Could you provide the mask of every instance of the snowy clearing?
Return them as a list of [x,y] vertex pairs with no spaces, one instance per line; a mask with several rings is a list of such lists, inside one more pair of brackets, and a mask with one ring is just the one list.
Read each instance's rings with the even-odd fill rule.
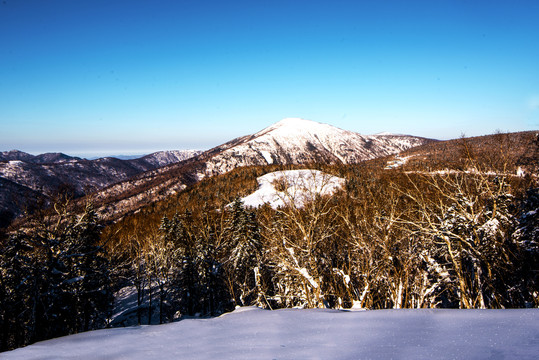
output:
[[169,324],[98,330],[46,341],[1,354],[2,359],[174,359],[418,359],[536,359],[539,352],[539,309],[499,310],[384,310],[355,312],[319,309],[311,310],[287,309],[272,311],[246,307],[213,319],[188,319]]
[[314,199],[315,195],[331,195],[338,189],[344,186],[346,180],[317,170],[290,170],[286,171],[279,171],[266,174],[258,178],[259,189],[246,197],[241,199],[247,207],[258,207],[266,203],[275,209],[292,203],[298,207],[302,207],[305,202]]

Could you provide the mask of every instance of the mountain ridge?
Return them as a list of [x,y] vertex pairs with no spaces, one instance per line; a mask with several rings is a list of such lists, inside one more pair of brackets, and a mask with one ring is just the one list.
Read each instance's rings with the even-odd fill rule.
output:
[[[4,181],[0,182],[0,223],[4,224],[23,213],[26,207],[32,207],[32,203],[36,204],[49,198],[60,189],[68,190],[76,197],[90,193],[112,184],[129,178],[141,173],[167,165],[171,163],[185,160],[200,153],[200,151],[192,150],[177,150],[156,152],[136,159],[128,160],[123,160],[112,157],[106,157],[90,160],[74,157],[60,153],[48,153],[37,155],[33,155],[17,150],[12,150],[0,153],[0,179]],[[25,192],[29,196],[23,196]]]
[[334,127],[330,125],[297,118],[286,118],[251,135],[241,136],[206,151],[199,155],[182,162],[169,165],[137,175],[125,181],[109,186],[90,196],[91,201],[97,205],[100,214],[107,218],[116,218],[127,212],[135,211],[143,204],[160,200],[176,193],[205,178],[226,173],[238,167],[277,164],[285,165],[290,164],[298,165],[318,162],[330,164],[339,163],[347,164],[359,162],[377,157],[390,155],[434,140],[411,136],[367,136]]
[[286,118],[267,127],[252,135],[243,136],[230,141],[211,150],[215,154],[213,164],[207,168],[208,175],[220,174],[231,170],[237,166],[279,164],[292,163],[299,164],[311,162],[324,162],[335,163],[340,162],[346,164],[367,160],[376,157],[389,155],[434,140],[404,135],[363,135],[326,124],[298,118]]
[[37,155],[33,155],[19,150],[14,149],[9,151],[0,152],[0,161],[21,161],[38,164],[53,163],[76,160],[82,160],[81,158],[67,155],[63,153],[57,152],[53,152],[45,153]]

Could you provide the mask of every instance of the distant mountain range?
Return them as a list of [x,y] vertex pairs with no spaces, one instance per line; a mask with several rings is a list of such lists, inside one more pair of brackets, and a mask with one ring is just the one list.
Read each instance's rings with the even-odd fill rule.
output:
[[68,188],[77,196],[81,196],[126,179],[143,172],[188,159],[201,153],[201,151],[185,150],[162,151],[135,159],[125,160],[110,157],[88,160],[70,156],[60,153],[49,153],[38,155],[32,155],[21,151],[13,150],[0,153],[0,226],[4,225],[14,217],[20,215],[24,210],[40,199],[46,199],[62,188]]
[[33,155],[17,150],[12,150],[10,151],[0,152],[0,161],[21,161],[29,163],[37,164],[54,163],[58,163],[67,161],[78,160],[82,160],[81,158],[75,157],[70,156],[62,153],[46,153],[38,155]]

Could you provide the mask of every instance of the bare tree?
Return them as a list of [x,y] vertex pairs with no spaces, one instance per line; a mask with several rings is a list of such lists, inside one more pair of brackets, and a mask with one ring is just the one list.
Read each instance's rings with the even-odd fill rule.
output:
[[511,266],[513,259],[508,242],[508,235],[513,221],[509,210],[512,199],[504,177],[486,174],[475,167],[471,174],[465,173],[433,175],[425,175],[410,182],[411,186],[402,192],[415,205],[416,217],[403,221],[415,235],[432,242],[433,247],[422,255],[434,269],[448,268],[450,277],[442,270],[437,272],[438,279],[448,282],[449,278],[456,283],[460,306],[464,308],[480,308],[502,306],[501,294],[496,288],[495,280],[502,277],[503,270]]
[[277,296],[281,303],[287,305],[298,305],[313,308],[327,306],[324,280],[329,277],[332,272],[332,265],[328,258],[329,254],[325,250],[337,232],[336,214],[334,209],[337,205],[330,196],[321,196],[325,189],[330,186],[331,176],[317,171],[305,171],[295,178],[280,177],[276,186],[284,206],[266,214],[267,218],[261,219],[263,230],[263,236],[270,248],[271,257],[275,263]]

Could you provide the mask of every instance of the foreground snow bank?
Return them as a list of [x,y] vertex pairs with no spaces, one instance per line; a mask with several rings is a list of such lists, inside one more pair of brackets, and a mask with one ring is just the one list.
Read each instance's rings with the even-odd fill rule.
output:
[[289,309],[273,311],[250,308],[241,308],[231,313],[212,319],[190,319],[170,324],[98,330],[37,343],[28,347],[0,354],[1,359],[225,359],[455,359],[536,359],[539,352],[539,309],[501,310],[388,310],[353,312],[333,310],[309,310]]

